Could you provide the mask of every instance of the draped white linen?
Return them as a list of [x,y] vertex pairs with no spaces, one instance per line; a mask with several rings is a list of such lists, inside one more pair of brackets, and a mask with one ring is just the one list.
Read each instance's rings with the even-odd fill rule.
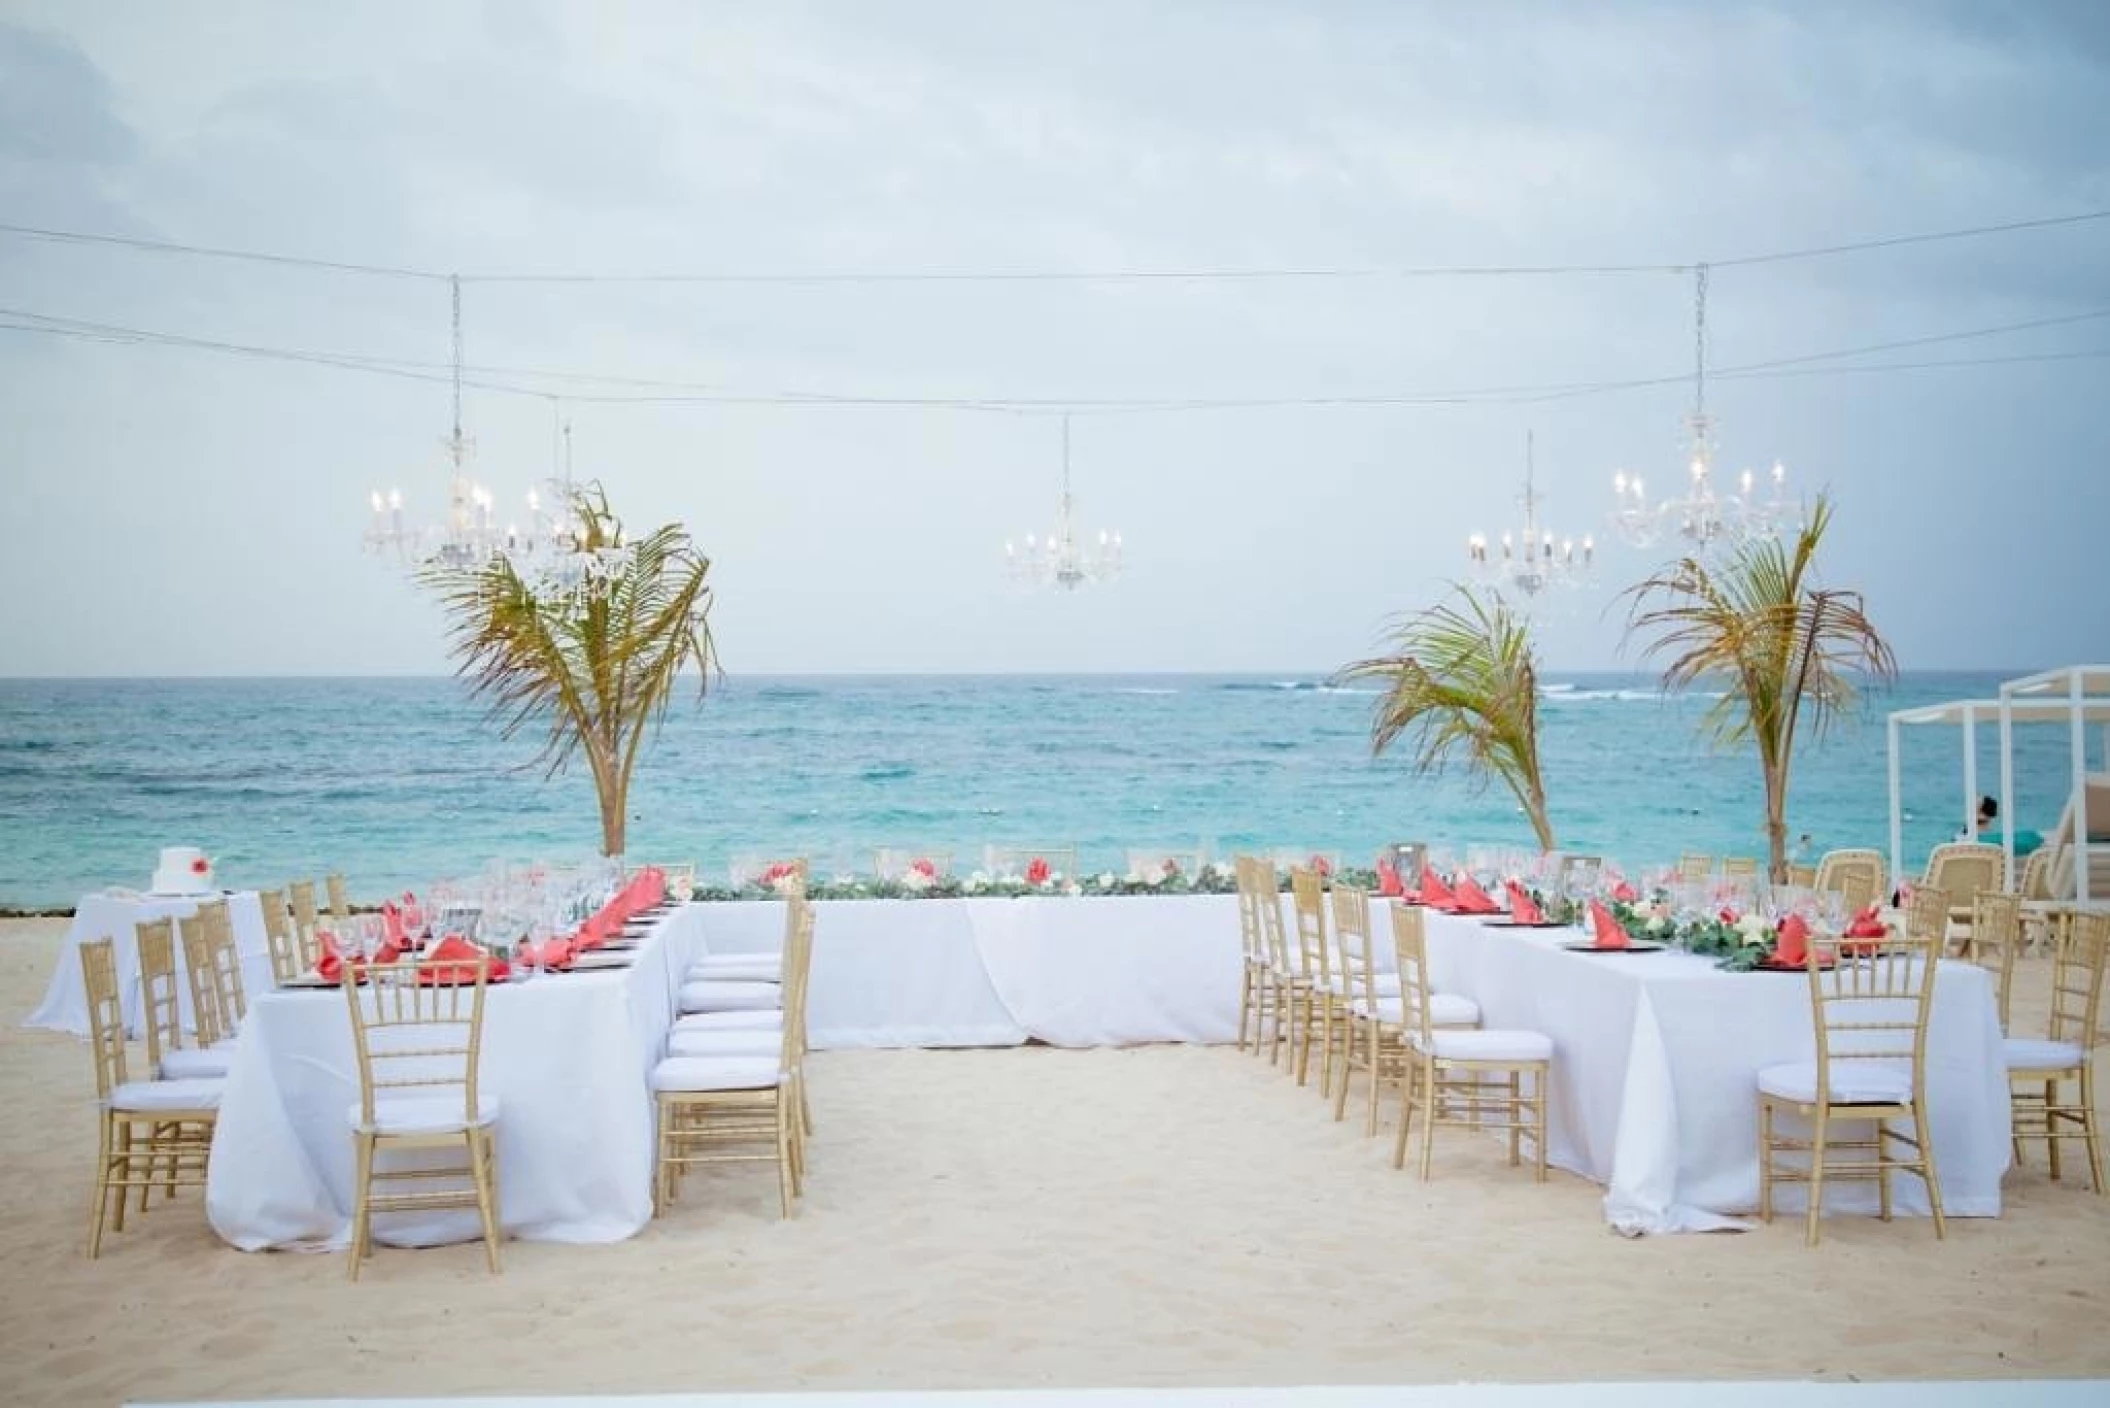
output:
[[[497,1135],[500,1222],[512,1237],[561,1242],[609,1242],[635,1235],[650,1219],[655,1116],[646,1077],[662,1051],[682,975],[701,948],[699,906],[688,904],[656,923],[629,968],[555,975],[495,985],[487,995],[480,1081],[502,1106]],[[220,1107],[207,1187],[207,1215],[216,1233],[237,1248],[339,1249],[348,1246],[354,1175],[349,1112],[359,1095],[345,996],[339,990],[279,990],[253,1000]],[[394,1245],[431,1245],[480,1237],[474,1210],[377,1215],[375,1239]]]
[[[197,913],[198,897],[117,896],[93,894],[81,898],[42,1001],[24,1024],[84,1036],[89,1034],[87,1001],[78,950],[82,943],[105,937],[114,938],[114,953],[127,1031],[136,1037],[144,1034],[144,1008],[139,983],[136,924],[164,917],[174,918],[179,926]],[[245,997],[272,987],[272,975],[260,903],[254,891],[227,892],[226,896],[235,945],[242,964]],[[178,978],[178,1002],[183,1029],[192,1030],[194,1017],[188,982]],[[180,941],[175,954],[180,976],[186,969]]]

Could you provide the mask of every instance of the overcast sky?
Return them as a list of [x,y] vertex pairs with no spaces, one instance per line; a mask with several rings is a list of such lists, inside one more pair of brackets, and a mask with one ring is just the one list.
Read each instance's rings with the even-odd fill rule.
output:
[[[772,275],[1687,263],[2110,209],[2110,5],[2078,4],[548,4],[0,3],[0,222],[429,271]],[[713,560],[721,654],[731,672],[1327,669],[1368,652],[1388,614],[1426,604],[1464,567],[1465,536],[1512,524],[1528,430],[1552,528],[1604,537],[1615,469],[1676,481],[1690,381],[1595,394],[1457,405],[1284,407],[1076,415],[1072,459],[1081,525],[1124,533],[1130,570],[1113,588],[1062,596],[1008,585],[1002,543],[1049,526],[1060,476],[1060,422],[1051,416],[911,406],[567,403],[579,475],[599,478],[633,524],[683,518]],[[2057,325],[1813,363],[1827,374],[1717,380],[1708,389],[1725,469],[1786,462],[1793,486],[1836,495],[1827,579],[1862,588],[1906,668],[2019,667],[2110,657],[2103,556],[2110,511],[2109,361],[2110,272],[2110,220],[1715,272],[1709,356],[1721,368],[2057,319]],[[448,668],[437,611],[359,542],[371,489],[400,487],[416,517],[444,503],[445,385],[294,362],[0,329],[0,674],[437,673]],[[1694,348],[1690,275],[1657,272],[1559,277],[466,285],[468,363],[777,393],[1050,401],[1374,397],[1688,376]],[[240,344],[440,366],[449,356],[446,284],[0,236],[0,309]],[[553,468],[551,403],[471,388],[464,417],[504,516]],[[1608,544],[1595,585],[1545,618],[1545,653],[1563,669],[1624,665],[1615,595],[1661,554]],[[1990,358],[1986,365],[1851,373],[1831,367]],[[542,382],[575,393],[638,395],[619,382]]]

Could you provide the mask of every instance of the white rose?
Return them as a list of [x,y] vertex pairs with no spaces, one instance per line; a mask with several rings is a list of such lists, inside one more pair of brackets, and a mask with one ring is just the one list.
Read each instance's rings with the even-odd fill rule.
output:
[[1648,919],[1645,930],[1652,934],[1661,934],[1668,926],[1668,921],[1659,915]]
[[1065,893],[1073,897],[1082,894],[1082,887],[1073,882],[1066,887]]
[[1105,890],[1113,889],[1117,882],[1116,878],[1111,872],[1100,874],[1097,878],[1097,884],[1100,889]]

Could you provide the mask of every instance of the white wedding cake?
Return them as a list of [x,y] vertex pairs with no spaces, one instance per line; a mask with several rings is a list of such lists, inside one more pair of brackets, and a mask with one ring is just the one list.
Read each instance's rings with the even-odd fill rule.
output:
[[212,865],[200,849],[188,847],[171,847],[160,850],[159,865],[153,876],[151,891],[160,894],[205,894],[213,889]]

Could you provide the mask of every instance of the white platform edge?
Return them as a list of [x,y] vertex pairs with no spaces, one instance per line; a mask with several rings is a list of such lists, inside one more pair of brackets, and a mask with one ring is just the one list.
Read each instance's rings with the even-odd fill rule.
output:
[[[645,1408],[1001,1408],[1202,1408],[1524,1408],[1687,1408],[1696,1402],[1719,1408],[1943,1408],[1987,1404],[2090,1408],[2110,1401],[2110,1380],[1992,1380],[1878,1383],[1790,1381],[1489,1385],[1353,1386],[1317,1387],[741,1393],[610,1396],[493,1396],[434,1398],[268,1400],[277,1408],[438,1408],[469,1403],[482,1408],[568,1408],[597,1403],[618,1403]],[[140,1401],[126,1408],[223,1408],[267,1400],[213,1400],[183,1403]]]

